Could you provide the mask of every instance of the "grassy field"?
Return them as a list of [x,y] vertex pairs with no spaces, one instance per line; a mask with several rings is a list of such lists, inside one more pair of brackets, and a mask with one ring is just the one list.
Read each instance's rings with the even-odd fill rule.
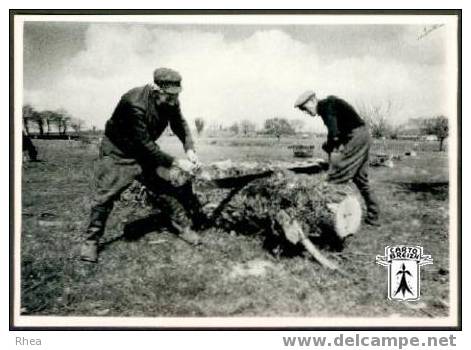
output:
[[[145,212],[117,204],[109,221],[104,239],[106,243],[98,265],[81,263],[77,258],[78,249],[88,220],[94,159],[98,153],[94,145],[81,145],[77,142],[37,140],[41,163],[24,163],[22,182],[21,291],[22,314],[31,315],[150,316],[352,316],[375,317],[382,316],[425,317],[444,316],[448,314],[449,283],[448,228],[448,177],[447,154],[429,151],[419,152],[416,158],[404,158],[393,168],[374,168],[371,172],[372,184],[379,197],[383,212],[381,228],[363,227],[343,252],[323,252],[349,273],[347,277],[325,270],[306,256],[276,259],[265,250],[259,238],[237,235],[212,228],[201,233],[204,245],[194,248],[167,232],[151,232],[136,240],[130,241],[122,238],[124,223],[144,217]],[[383,253],[385,245],[410,244],[423,246],[426,254],[432,254],[435,263],[422,269],[422,300],[414,307],[387,300],[387,286],[386,269],[375,264],[375,255]],[[230,158],[234,160],[282,160],[293,159],[289,144],[312,144],[311,140],[292,140],[227,138],[223,139],[197,139],[197,146],[201,161],[206,162]],[[176,155],[184,155],[175,137],[161,139],[162,148]],[[315,156],[323,156],[318,150]]]

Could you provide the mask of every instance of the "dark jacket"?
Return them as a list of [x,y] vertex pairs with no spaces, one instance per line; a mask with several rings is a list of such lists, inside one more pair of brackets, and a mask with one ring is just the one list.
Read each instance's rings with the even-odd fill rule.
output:
[[365,125],[365,123],[357,113],[353,107],[345,101],[335,96],[329,96],[326,98],[318,101],[317,112],[322,118],[328,130],[327,147],[332,149],[348,142],[352,130]]
[[194,149],[194,145],[188,125],[181,113],[179,105],[175,106],[157,106],[152,95],[154,93],[150,85],[145,86],[134,88],[123,95],[111,117],[107,122],[105,128],[105,134],[110,141],[127,157],[136,159],[142,166],[154,168],[158,166],[170,167],[174,158],[161,150],[155,142],[161,135],[169,124],[172,130],[182,142],[185,150]]

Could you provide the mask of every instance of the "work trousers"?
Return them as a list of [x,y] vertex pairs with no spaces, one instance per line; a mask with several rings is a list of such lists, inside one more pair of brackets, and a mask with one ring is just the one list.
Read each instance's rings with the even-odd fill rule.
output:
[[367,126],[364,126],[353,129],[343,144],[343,148],[338,159],[334,159],[328,174],[328,181],[332,183],[344,183],[350,180],[356,185],[365,201],[367,209],[367,216],[372,219],[377,219],[379,215],[379,206],[378,201],[370,186],[368,177],[369,161],[369,154],[371,142],[371,138]]
[[105,135],[100,146],[99,156],[95,163],[94,176],[94,190],[90,218],[90,222],[86,234],[88,239],[98,240],[103,235],[107,219],[113,208],[115,201],[119,199],[122,193],[136,180],[142,183],[149,190],[156,194],[175,194],[176,190],[172,185],[158,176],[155,168],[151,169],[146,169],[142,166],[134,159],[126,157]]

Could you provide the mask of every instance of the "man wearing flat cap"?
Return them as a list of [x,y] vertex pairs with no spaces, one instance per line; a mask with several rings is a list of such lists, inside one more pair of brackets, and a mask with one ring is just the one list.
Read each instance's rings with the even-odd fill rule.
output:
[[[184,172],[190,172],[199,165],[189,127],[180,110],[178,96],[182,89],[181,84],[182,79],[179,73],[171,69],[165,68],[159,68],[154,71],[152,84],[134,88],[123,95],[106,125],[95,170],[95,185],[96,189],[91,210],[90,221],[86,234],[86,241],[82,244],[81,255],[82,260],[96,262],[98,257],[98,242],[104,232],[107,219],[113,208],[114,201],[118,199],[123,191],[136,179],[140,180],[150,191],[159,192],[162,188],[162,179],[156,174],[157,168],[171,169],[175,167]],[[188,159],[176,159],[160,149],[155,142],[161,135],[168,125],[182,143]],[[194,243],[198,239],[193,237]]]
[[369,156],[369,152],[371,141],[369,131],[365,123],[352,106],[345,101],[335,96],[329,96],[324,99],[318,99],[314,91],[305,91],[296,101],[294,107],[299,109],[311,116],[319,115],[322,119],[328,130],[327,141],[322,145],[323,150],[329,154],[343,145],[340,155],[340,158],[333,162],[328,174],[328,181],[335,183],[342,183],[352,180],[358,188],[365,201],[367,212],[365,223],[375,226],[379,226],[379,208],[377,199],[370,187],[368,179]]

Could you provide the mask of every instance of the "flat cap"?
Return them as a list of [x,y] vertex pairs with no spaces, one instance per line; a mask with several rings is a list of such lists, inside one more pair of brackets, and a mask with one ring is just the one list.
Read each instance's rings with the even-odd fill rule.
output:
[[179,93],[182,91],[181,85],[182,76],[176,71],[168,68],[157,68],[154,72],[153,76],[154,78],[154,82],[165,92],[174,94]]
[[315,92],[313,90],[309,90],[304,92],[297,98],[297,99],[294,105],[295,108],[298,108],[305,104],[308,100],[315,96]]

